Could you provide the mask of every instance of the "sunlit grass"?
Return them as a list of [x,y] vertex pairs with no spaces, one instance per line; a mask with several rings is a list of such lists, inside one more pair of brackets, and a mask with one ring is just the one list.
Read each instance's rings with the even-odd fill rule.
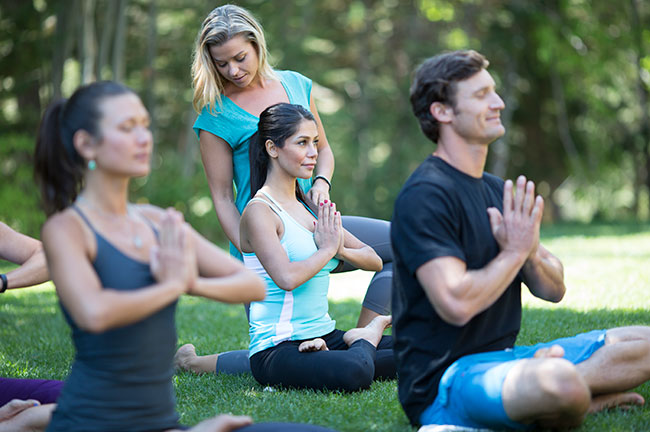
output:
[[[593,329],[635,324],[650,324],[650,226],[608,225],[572,226],[567,225],[545,230],[542,240],[564,262],[567,295],[560,304],[545,303],[524,294],[525,309],[519,343],[526,344],[567,336]],[[193,424],[216,413],[227,412],[250,415],[257,421],[293,421],[323,425],[342,431],[407,431],[411,430],[398,402],[395,381],[378,382],[368,391],[353,394],[305,391],[266,391],[250,376],[222,376],[179,373],[175,378],[179,411],[185,424]],[[73,354],[68,328],[59,310],[52,286],[47,284],[39,288],[9,292],[0,296],[0,376],[65,379]],[[177,314],[179,344],[193,342],[201,354],[247,347],[247,326],[243,307],[223,305],[201,299],[186,297],[181,300]],[[641,408],[626,412],[617,410],[589,417],[579,431],[645,431],[650,429],[650,408]],[[331,315],[337,320],[339,328],[347,329],[355,324],[359,309],[359,299],[331,302]],[[650,385],[646,384],[637,389],[646,399],[650,399]],[[337,283],[345,283],[345,278],[338,277]],[[8,267],[0,267],[0,271],[7,271]]]

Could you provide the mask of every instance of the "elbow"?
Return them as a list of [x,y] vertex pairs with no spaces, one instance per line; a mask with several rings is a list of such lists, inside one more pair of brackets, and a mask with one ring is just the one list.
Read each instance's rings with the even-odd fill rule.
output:
[[266,296],[266,286],[264,282],[261,278],[256,275],[252,275],[255,277],[251,281],[250,297],[249,301],[263,301]]
[[294,279],[290,275],[283,272],[283,274],[277,278],[271,277],[278,287],[286,291],[291,291],[301,285],[298,280]]
[[96,306],[88,307],[84,307],[84,311],[80,316],[76,317],[75,321],[78,327],[83,330],[90,333],[102,333],[110,328],[108,310],[98,305]]
[[441,307],[435,307],[436,311],[440,317],[442,319],[449,324],[454,326],[461,327],[469,323],[476,314],[467,305],[460,302],[451,302]]

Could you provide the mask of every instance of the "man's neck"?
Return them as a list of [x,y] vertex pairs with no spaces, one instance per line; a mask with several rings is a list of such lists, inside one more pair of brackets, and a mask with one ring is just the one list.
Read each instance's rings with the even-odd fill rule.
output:
[[474,178],[481,178],[483,174],[487,156],[488,146],[484,144],[472,144],[462,140],[454,140],[450,142],[440,139],[437,148],[432,155],[439,157],[452,166],[462,172]]

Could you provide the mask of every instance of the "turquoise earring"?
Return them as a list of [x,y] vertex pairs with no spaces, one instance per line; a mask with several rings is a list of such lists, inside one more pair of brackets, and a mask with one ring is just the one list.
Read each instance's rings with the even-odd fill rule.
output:
[[95,160],[90,160],[87,165],[89,170],[92,171],[94,171],[96,168],[96,164]]

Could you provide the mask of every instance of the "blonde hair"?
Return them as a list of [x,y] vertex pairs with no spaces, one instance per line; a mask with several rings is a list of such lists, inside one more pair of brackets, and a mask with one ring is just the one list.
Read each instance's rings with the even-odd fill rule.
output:
[[261,26],[249,11],[239,6],[227,4],[216,8],[210,12],[203,22],[196,39],[192,65],[193,95],[193,107],[199,114],[205,106],[209,106],[210,113],[214,114],[215,101],[221,108],[221,96],[224,92],[224,79],[218,71],[209,51],[209,47],[223,44],[235,36],[242,35],[255,46],[258,56],[258,73],[265,79],[278,79],[267,59],[268,55],[264,34]]

